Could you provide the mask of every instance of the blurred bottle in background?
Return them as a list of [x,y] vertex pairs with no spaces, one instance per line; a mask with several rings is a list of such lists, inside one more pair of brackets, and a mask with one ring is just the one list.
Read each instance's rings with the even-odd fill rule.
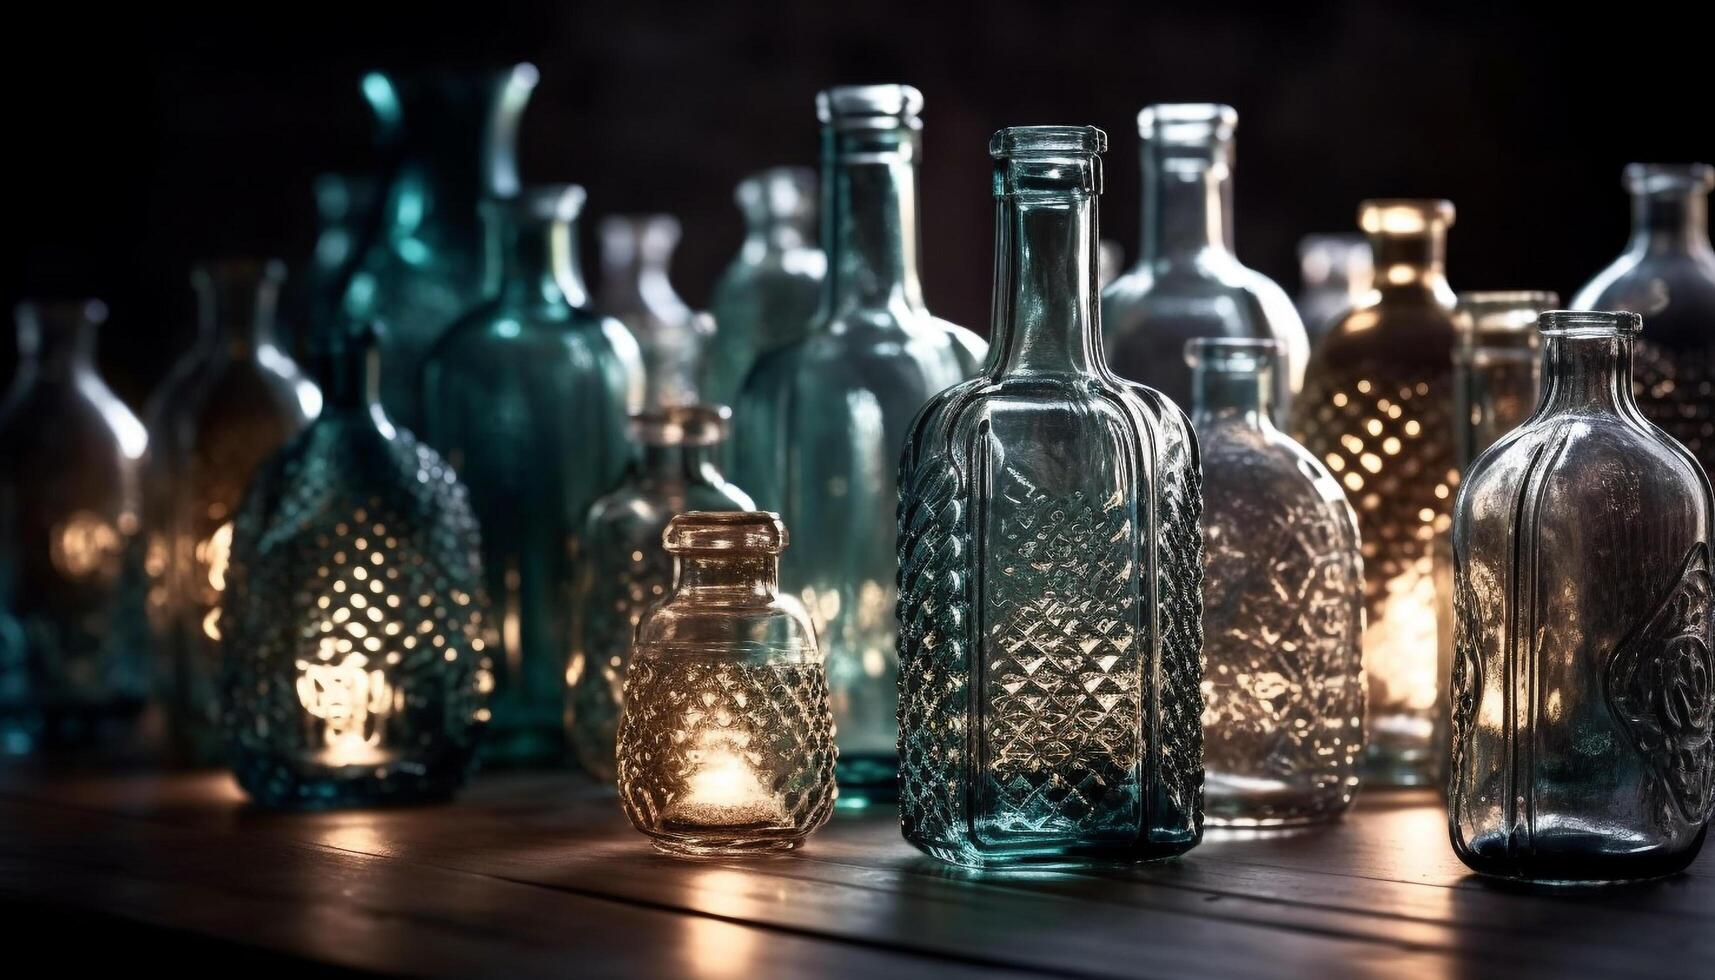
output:
[[1297,251],[1301,274],[1301,290],[1294,302],[1313,345],[1336,321],[1359,302],[1372,286],[1373,272],[1370,247],[1362,235],[1343,234],[1310,234],[1301,239]]
[[600,224],[602,274],[601,307],[604,313],[617,319],[629,329],[640,347],[645,377],[642,409],[656,409],[697,403],[715,324],[711,317],[694,312],[675,291],[670,278],[670,262],[681,236],[680,222],[669,214],[607,216]]

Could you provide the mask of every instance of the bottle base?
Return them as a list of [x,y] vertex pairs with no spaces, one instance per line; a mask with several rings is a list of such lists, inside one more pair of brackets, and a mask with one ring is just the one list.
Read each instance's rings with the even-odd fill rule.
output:
[[805,838],[796,836],[788,838],[741,838],[727,839],[713,838],[696,841],[676,838],[668,838],[651,835],[651,842],[657,851],[677,857],[702,858],[715,858],[787,852],[802,847]]
[[326,767],[309,760],[251,754],[241,750],[232,769],[238,782],[256,805],[270,810],[301,811],[427,804],[449,801],[463,785],[473,767],[471,751],[445,754],[430,762],[403,760],[380,765]]
[[1709,828],[1699,828],[1695,838],[1671,851],[1658,847],[1651,850],[1621,849],[1606,835],[1590,833],[1567,835],[1545,847],[1541,843],[1531,852],[1515,849],[1508,854],[1506,834],[1492,834],[1467,846],[1455,835],[1454,852],[1467,867],[1488,880],[1524,886],[1561,890],[1610,887],[1658,879],[1678,874],[1691,864],[1699,854]]
[[907,838],[908,842],[929,856],[953,865],[987,873],[1029,873],[1149,864],[1178,857],[1195,846],[1201,840],[1200,835],[1187,840],[1148,846],[1060,846],[1035,849],[1021,847],[1003,850],[985,850],[972,846],[922,842]]

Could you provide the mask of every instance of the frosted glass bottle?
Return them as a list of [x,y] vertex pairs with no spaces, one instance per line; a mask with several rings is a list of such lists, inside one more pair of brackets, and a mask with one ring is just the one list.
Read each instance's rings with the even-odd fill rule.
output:
[[637,408],[653,410],[697,403],[715,323],[711,317],[694,312],[676,293],[669,276],[672,256],[681,236],[679,220],[667,214],[608,216],[600,225],[602,272],[601,308],[624,324],[640,346],[645,378],[644,398]]
[[1120,379],[1107,368],[1100,346],[1096,209],[1104,133],[1080,126],[1003,129],[991,140],[997,220],[993,348],[981,376],[938,394],[918,416],[902,456],[898,518],[901,824],[906,840],[936,858],[968,866],[1138,861],[1180,853],[1199,842],[1203,823],[1200,482],[1197,443],[1183,414],[1157,392]]

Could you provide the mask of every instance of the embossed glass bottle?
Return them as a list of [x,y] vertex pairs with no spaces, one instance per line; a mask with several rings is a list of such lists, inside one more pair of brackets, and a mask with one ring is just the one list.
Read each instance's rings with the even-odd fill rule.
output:
[[1625,171],[1625,186],[1632,196],[1633,228],[1626,252],[1579,290],[1571,305],[1580,310],[1628,310],[1647,317],[1650,329],[1634,344],[1636,397],[1643,414],[1693,451],[1707,473],[1715,470],[1715,249],[1711,245],[1707,214],[1709,194],[1715,186],[1715,169],[1706,164],[1630,164]]
[[1363,578],[1356,517],[1335,479],[1321,463],[1273,426],[1269,410],[1281,348],[1272,340],[1205,338],[1187,342],[1186,358],[1193,369],[1194,407],[1192,421],[1201,455],[1205,507],[1202,518],[1205,552],[1203,624],[1206,664],[1202,690],[1207,819],[1211,825],[1241,827],[1286,826],[1336,818],[1350,805],[1358,785],[1357,767],[1363,747],[1364,681],[1362,660]]
[[1169,104],[1148,106],[1138,114],[1143,176],[1142,237],[1138,263],[1101,292],[1102,314],[1108,360],[1118,375],[1151,386],[1179,405],[1190,404],[1192,378],[1183,358],[1184,344],[1194,337],[1274,338],[1285,346],[1287,368],[1277,380],[1277,411],[1285,413],[1300,386],[1309,353],[1306,331],[1289,296],[1273,281],[1243,266],[1234,254],[1231,229],[1233,142],[1238,113],[1227,105]]
[[685,406],[634,416],[630,436],[640,449],[618,485],[590,507],[580,539],[579,573],[573,595],[571,661],[565,678],[570,687],[571,742],[584,769],[607,782],[614,778],[616,733],[623,701],[623,689],[635,631],[647,608],[665,595],[672,583],[672,558],[660,545],[669,520],[688,511],[752,511],[752,499],[722,477],[713,460],[726,438],[729,412],[725,407]]
[[1711,576],[1712,501],[1709,480],[1688,450],[1648,422],[1635,402],[1629,376],[1641,318],[1630,313],[1552,311],[1542,314],[1544,392],[1535,414],[1472,465],[1459,495],[1454,531],[1457,613],[1450,827],[1454,848],[1467,865],[1484,874],[1552,881],[1632,879],[1672,873],[1693,861],[1706,835],[1715,780],[1715,694],[1709,681],[1715,673],[1715,582]]
[[529,188],[516,198],[485,205],[491,235],[490,298],[458,320],[424,359],[424,437],[460,475],[481,525],[487,588],[500,627],[484,759],[501,764],[549,764],[565,758],[565,670],[572,639],[568,599],[577,573],[576,537],[590,505],[621,473],[631,452],[626,440],[627,406],[641,369],[636,344],[620,322],[591,312],[576,259],[574,223],[585,197],[579,186]]
[[147,444],[145,428],[103,382],[93,362],[97,328],[107,317],[103,303],[87,302],[25,303],[17,308],[18,371],[0,407],[0,756],[77,745],[99,738],[124,737],[148,695],[149,668],[140,523],[143,460]]
[[1375,287],[1363,303],[1339,320],[1318,342],[1289,426],[1294,438],[1332,470],[1358,511],[1366,587],[1365,669],[1368,682],[1368,744],[1363,776],[1368,785],[1421,785],[1432,781],[1439,755],[1433,742],[1444,686],[1436,674],[1437,636],[1433,538],[1449,526],[1452,498],[1458,482],[1453,433],[1452,365],[1459,313],[1444,271],[1445,238],[1454,208],[1446,201],[1384,200],[1363,202],[1359,222],[1369,235],[1376,268]]
[[786,528],[773,513],[690,513],[674,516],[662,539],[676,561],[672,590],[638,625],[618,735],[617,780],[621,801],[633,824],[665,852],[694,855],[736,854],[793,849],[829,819],[836,796],[834,726],[826,677],[810,619],[799,602],[778,592],[779,555],[788,545]]
[[693,312],[679,296],[670,282],[669,267],[681,234],[679,221],[669,214],[604,217],[600,227],[602,274],[601,307],[605,313],[618,319],[631,331],[641,349],[645,378],[645,394],[640,408],[656,409],[697,403],[710,341],[716,329],[711,317]]
[[1105,134],[1082,126],[1003,129],[992,140],[997,227],[993,348],[981,376],[937,395],[918,417],[901,460],[898,524],[901,820],[905,839],[937,858],[969,866],[1145,860],[1180,853],[1199,842],[1203,824],[1200,483],[1197,443],[1183,414],[1159,393],[1114,376],[1101,354],[1097,289],[1097,197]]
[[832,89],[818,95],[818,113],[823,122],[823,232],[829,265],[821,308],[807,336],[764,358],[748,378],[735,410],[736,480],[764,508],[781,512],[800,543],[782,559],[783,586],[803,600],[817,626],[825,654],[840,742],[842,803],[893,798],[897,777],[895,568],[892,540],[897,489],[894,466],[914,416],[929,398],[962,378],[958,347],[924,308],[918,271],[916,168],[922,99],[917,90],[896,84]]
[[478,527],[463,488],[437,454],[391,422],[381,405],[377,331],[368,327],[355,337],[327,336],[327,402],[321,416],[258,469],[237,515],[222,609],[223,719],[238,782],[260,805],[276,808],[315,808],[443,800],[465,782],[488,711],[483,702],[491,685]]
[[748,229],[739,253],[716,284],[710,306],[717,328],[710,348],[703,399],[712,404],[732,405],[749,371],[761,356],[805,335],[815,314],[826,269],[825,256],[815,243],[816,183],[813,170],[781,166],[753,175],[739,184],[735,195]]
[[1373,274],[1372,261],[1368,242],[1358,234],[1311,234],[1300,241],[1297,249],[1303,287],[1294,301],[1312,343],[1361,300],[1371,287]]
[[194,765],[216,763],[223,747],[219,725],[220,602],[226,579],[235,514],[255,468],[319,413],[322,395],[274,339],[275,306],[285,268],[277,261],[227,260],[201,266],[192,274],[200,311],[198,340],[155,393],[148,414],[150,452],[145,492],[151,617],[156,627],[168,731],[173,756]]

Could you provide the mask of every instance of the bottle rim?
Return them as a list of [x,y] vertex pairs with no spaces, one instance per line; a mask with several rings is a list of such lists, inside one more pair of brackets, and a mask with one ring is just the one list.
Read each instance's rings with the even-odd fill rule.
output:
[[36,326],[64,324],[87,324],[91,326],[100,326],[108,320],[109,309],[104,301],[93,298],[34,298],[21,301],[14,308],[15,319],[20,323],[27,322]]
[[811,167],[783,165],[768,168],[751,174],[740,180],[734,191],[734,201],[743,212],[761,208],[771,214],[793,217],[816,212],[817,176]]
[[663,534],[663,546],[670,553],[751,553],[778,555],[789,545],[787,528],[777,513],[756,511],[690,511],[673,516]]
[[192,266],[191,277],[193,288],[203,288],[204,283],[211,287],[218,282],[233,281],[263,284],[279,285],[285,280],[287,272],[286,264],[278,258],[262,256],[223,256],[196,260]]
[[1179,145],[1184,144],[1194,145],[1229,142],[1233,139],[1238,121],[1238,113],[1232,106],[1216,103],[1160,103],[1147,106],[1138,112],[1137,123],[1139,136],[1142,140]]
[[1183,348],[1184,361],[1191,367],[1234,373],[1255,373],[1276,368],[1285,352],[1284,343],[1272,338],[1224,337],[1198,337],[1186,341]]
[[1638,314],[1626,311],[1598,311],[1544,310],[1537,315],[1537,323],[1540,331],[1544,336],[1565,337],[1592,337],[1611,336],[1630,337],[1641,333],[1644,319]]
[[872,129],[921,128],[919,117],[925,103],[921,91],[910,85],[889,83],[860,85],[837,86],[819,92],[816,97],[817,116],[820,122],[836,129]]
[[666,407],[631,415],[628,428],[632,440],[642,445],[660,447],[703,447],[717,445],[726,440],[732,411],[725,405],[683,405]]
[[1690,163],[1630,163],[1623,169],[1622,184],[1631,194],[1683,193],[1697,191],[1705,193],[1715,190],[1715,167],[1705,163],[1694,162]]
[[990,140],[989,153],[994,159],[1017,158],[1058,158],[1070,155],[1092,155],[1105,152],[1109,145],[1104,130],[1091,126],[1051,125],[1005,127],[994,133]]
[[1364,232],[1374,235],[1396,235],[1405,236],[1426,234],[1434,226],[1448,227],[1454,224],[1457,213],[1452,202],[1444,199],[1379,198],[1360,201],[1357,221]]

